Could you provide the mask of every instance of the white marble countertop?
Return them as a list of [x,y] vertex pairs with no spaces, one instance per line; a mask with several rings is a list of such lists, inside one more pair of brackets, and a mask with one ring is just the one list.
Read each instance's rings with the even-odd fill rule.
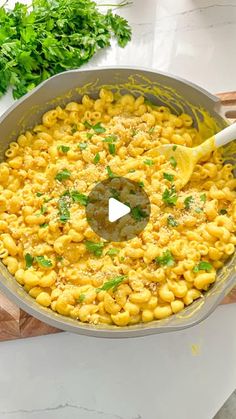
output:
[[[0,343],[0,419],[75,419],[211,419],[236,386],[236,305],[219,307],[211,317],[196,327],[176,333],[124,340],[107,340],[83,337],[66,333],[17,341]],[[133,5],[121,12],[133,26],[133,41],[123,50],[113,44],[111,49],[98,54],[91,64],[99,66],[116,64],[145,66],[172,73],[191,80],[212,92],[236,90],[235,77],[236,58],[234,53],[236,33],[236,3],[225,0],[134,0]],[[0,113],[7,109],[12,102],[10,94],[0,100]]]

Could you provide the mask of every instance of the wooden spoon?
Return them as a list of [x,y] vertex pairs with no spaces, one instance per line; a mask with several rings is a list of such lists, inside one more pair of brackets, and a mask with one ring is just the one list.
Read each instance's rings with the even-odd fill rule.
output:
[[198,161],[209,153],[222,146],[236,139],[236,122],[221,131],[214,136],[208,139],[198,146],[193,148],[186,147],[186,146],[170,144],[162,145],[146,152],[145,156],[151,157],[155,157],[158,155],[164,155],[168,160],[172,157],[174,158],[177,164],[176,167],[178,168],[180,183],[181,188],[185,186],[188,182],[193,172],[194,168]]

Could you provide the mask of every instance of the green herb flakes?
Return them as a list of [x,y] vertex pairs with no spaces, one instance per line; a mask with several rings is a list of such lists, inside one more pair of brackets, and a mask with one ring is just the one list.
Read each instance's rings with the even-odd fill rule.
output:
[[174,175],[167,173],[163,173],[163,178],[169,181],[169,182],[173,182],[174,180]]
[[156,257],[155,260],[159,265],[164,266],[170,267],[174,265],[175,263],[174,257],[173,256],[171,252],[167,249],[162,255],[163,256]]
[[154,161],[151,159],[146,159],[145,161],[144,159],[144,164],[150,166],[154,165]]
[[201,195],[200,194],[200,199],[204,204],[206,201],[206,194],[205,193]]
[[140,205],[136,205],[138,206],[133,207],[130,212],[132,218],[136,220],[137,221],[141,221],[148,216],[146,212],[142,209]]
[[200,271],[200,270],[211,271],[213,267],[211,263],[203,261],[200,262],[200,263],[193,268],[193,272],[196,273]]
[[185,209],[188,209],[186,210],[190,209],[190,207],[194,200],[193,201],[193,196],[189,196],[184,199],[184,203]]
[[78,144],[78,148],[82,149],[80,150],[85,150],[87,148],[88,144],[86,143],[81,142],[81,143]]
[[223,208],[223,209],[220,210],[220,214],[223,215],[227,214],[227,210]]
[[59,151],[65,154],[70,150],[70,147],[62,145],[60,145],[57,147]]
[[73,202],[78,203],[81,205],[86,206],[88,205],[89,197],[75,190],[72,190],[70,194],[71,198],[72,198]]
[[169,160],[171,165],[172,165],[173,168],[176,168],[177,166],[177,161],[176,160],[172,155]]
[[97,152],[93,160],[94,164],[97,164],[100,160],[100,154],[98,153]]
[[94,254],[97,257],[101,257],[103,252],[104,244],[103,242],[96,243],[92,241],[86,241],[85,244],[86,248],[89,252]]
[[71,172],[67,169],[63,169],[60,173],[59,171],[55,177],[55,179],[61,182],[70,178],[71,174]]
[[177,227],[178,225],[178,223],[172,215],[169,215],[167,219],[167,225],[173,227]]
[[115,178],[116,176],[112,171],[110,167],[111,166],[107,166],[106,168],[108,176],[111,178]]
[[110,290],[115,291],[118,286],[124,281],[125,277],[124,275],[120,275],[122,276],[118,276],[109,281],[105,282],[102,287],[98,288],[97,287],[97,292],[104,291],[108,291]]
[[166,188],[162,195],[162,200],[165,204],[169,206],[175,206],[178,198],[177,196],[175,187],[172,185],[170,189],[168,189]]
[[45,268],[49,268],[53,266],[52,261],[49,259],[47,259],[43,256],[37,256],[36,255],[35,260],[40,266]]
[[34,258],[35,257],[31,256],[28,252],[25,256],[26,269],[30,268],[33,264],[34,260]]

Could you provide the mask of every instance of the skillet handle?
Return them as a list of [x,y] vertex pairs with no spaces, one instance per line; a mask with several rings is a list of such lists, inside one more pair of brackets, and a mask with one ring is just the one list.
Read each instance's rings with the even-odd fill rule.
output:
[[232,92],[220,93],[216,95],[216,96],[220,98],[221,102],[220,109],[220,113],[222,117],[228,119],[230,123],[235,122],[236,118],[236,91],[234,91]]

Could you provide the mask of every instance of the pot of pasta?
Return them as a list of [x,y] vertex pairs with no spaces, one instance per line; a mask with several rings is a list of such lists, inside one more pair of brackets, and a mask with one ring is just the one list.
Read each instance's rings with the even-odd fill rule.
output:
[[236,181],[234,177],[235,157],[235,143],[208,153],[195,166],[190,180],[181,187],[181,171],[175,156],[156,155],[148,157],[149,150],[172,143],[174,152],[178,146],[195,147],[228,125],[223,117],[219,99],[193,84],[169,75],[145,69],[120,67],[70,71],[54,76],[16,102],[0,119],[0,289],[20,307],[37,318],[60,329],[82,334],[101,337],[131,337],[179,330],[194,325],[208,316],[235,284]]

